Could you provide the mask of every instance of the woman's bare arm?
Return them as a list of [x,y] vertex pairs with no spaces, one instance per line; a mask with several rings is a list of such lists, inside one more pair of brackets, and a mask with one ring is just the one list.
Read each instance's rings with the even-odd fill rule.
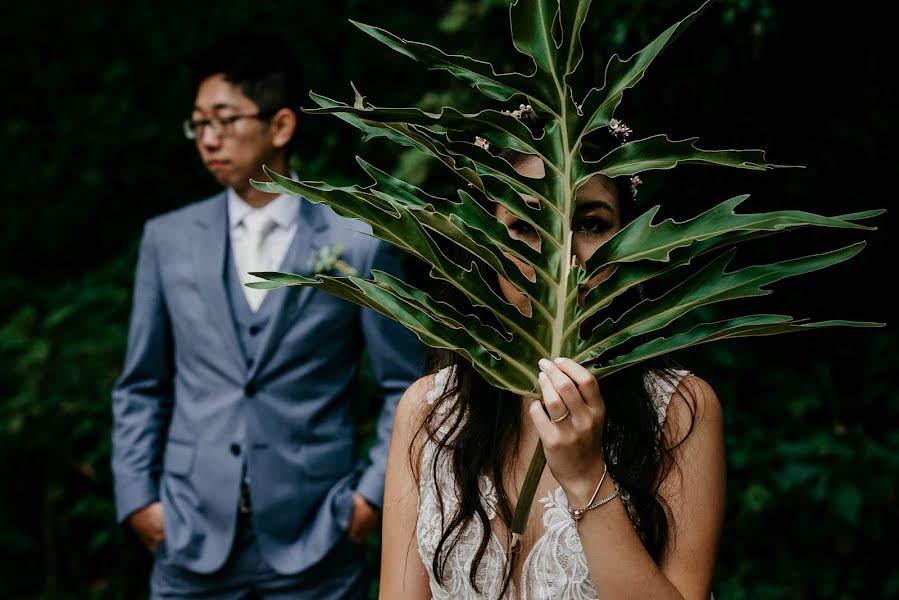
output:
[[[723,430],[720,404],[712,388],[703,380],[691,376],[684,380],[671,400],[665,431],[668,440],[683,440],[673,452],[675,465],[662,483],[660,493],[670,508],[669,537],[660,565],[656,564],[643,546],[628,517],[624,504],[617,498],[605,505],[585,512],[577,525],[592,579],[600,598],[672,600],[708,600],[724,509],[725,479]],[[552,453],[560,473],[567,476],[567,485],[557,476],[572,506],[580,507],[586,504],[602,473],[601,455],[590,461],[586,451],[604,419],[604,407],[600,394],[588,381],[589,372],[569,360],[557,366],[557,372],[547,367],[549,378],[544,381],[544,400],[556,406],[553,417],[571,409],[572,418],[561,421],[566,428],[551,422],[538,403],[531,411],[549,458]],[[606,498],[615,490],[611,478],[606,478],[596,498]],[[559,376],[560,372],[568,376],[576,386],[570,386]],[[559,391],[558,396],[546,386],[550,381]],[[580,404],[580,391],[585,391]],[[599,464],[598,469],[586,467]]]
[[[726,467],[722,409],[715,392],[707,382],[695,376],[688,376],[681,383],[671,400],[665,430],[669,440],[684,440],[682,444],[673,450],[675,466],[663,482],[660,491],[671,510],[669,542],[662,557],[661,567],[665,577],[678,588],[685,599],[708,599],[724,514]],[[686,435],[692,420],[693,430]]]
[[[405,393],[398,404],[388,455],[384,496],[380,583],[380,598],[387,600],[418,600],[431,598],[427,573],[419,555],[416,537],[419,493],[415,477],[410,464],[410,447],[414,458],[418,456],[419,447],[411,448],[415,434],[422,421],[427,407],[425,397],[433,382],[433,375],[417,380]],[[420,447],[420,437],[415,441]]]

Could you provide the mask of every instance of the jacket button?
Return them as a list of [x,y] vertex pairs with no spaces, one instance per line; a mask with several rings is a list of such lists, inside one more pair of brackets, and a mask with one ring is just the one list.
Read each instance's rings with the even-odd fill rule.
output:
[[231,444],[230,449],[231,454],[235,456],[239,456],[241,452],[241,448],[239,444],[233,443],[235,444]]
[[254,383],[250,382],[245,385],[244,390],[246,396],[251,397],[255,396],[257,389]]
[[261,331],[261,327],[258,325],[253,325],[249,327],[249,332],[251,336],[255,336],[256,335]]

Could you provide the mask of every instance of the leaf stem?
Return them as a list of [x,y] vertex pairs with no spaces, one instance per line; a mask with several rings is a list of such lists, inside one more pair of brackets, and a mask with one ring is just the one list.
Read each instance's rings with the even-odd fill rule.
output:
[[526,525],[535,494],[546,463],[542,442],[538,441],[517,501],[511,527],[512,537],[510,551],[516,551]]

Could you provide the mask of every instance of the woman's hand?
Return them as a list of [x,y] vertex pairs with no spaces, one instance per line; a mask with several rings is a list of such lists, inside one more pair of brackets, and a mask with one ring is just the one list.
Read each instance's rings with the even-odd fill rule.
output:
[[583,506],[589,501],[605,468],[602,446],[602,437],[605,419],[605,407],[596,378],[586,369],[568,358],[559,358],[552,362],[543,358],[539,364],[540,368],[539,381],[543,396],[543,404],[535,400],[530,407],[530,414],[542,442],[547,462],[553,475],[562,487],[571,506]]

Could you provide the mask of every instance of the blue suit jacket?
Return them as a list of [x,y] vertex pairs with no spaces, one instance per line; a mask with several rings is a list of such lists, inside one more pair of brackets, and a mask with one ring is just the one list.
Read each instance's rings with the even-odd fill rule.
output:
[[[346,532],[352,508],[352,489],[376,506],[381,506],[388,444],[397,401],[421,370],[421,347],[410,332],[387,318],[312,288],[292,288],[269,291],[275,310],[252,366],[247,367],[230,311],[224,270],[228,235],[226,194],[221,194],[156,218],[146,223],[139,253],[125,367],[113,391],[113,466],[118,519],[160,498],[163,506],[168,560],[198,573],[215,572],[228,557],[235,530],[243,460],[247,464],[256,533],[262,555],[273,568],[282,573],[298,572],[318,562]],[[301,199],[297,232],[282,269],[310,275],[309,261],[319,247],[341,244],[342,258],[366,276],[372,268],[398,273],[399,264],[389,247],[369,235],[367,225],[337,216],[330,208]],[[358,370],[363,345],[368,347],[374,381],[385,402],[377,422],[377,439],[369,453],[370,465],[364,469],[354,446],[354,424],[349,387]]]

